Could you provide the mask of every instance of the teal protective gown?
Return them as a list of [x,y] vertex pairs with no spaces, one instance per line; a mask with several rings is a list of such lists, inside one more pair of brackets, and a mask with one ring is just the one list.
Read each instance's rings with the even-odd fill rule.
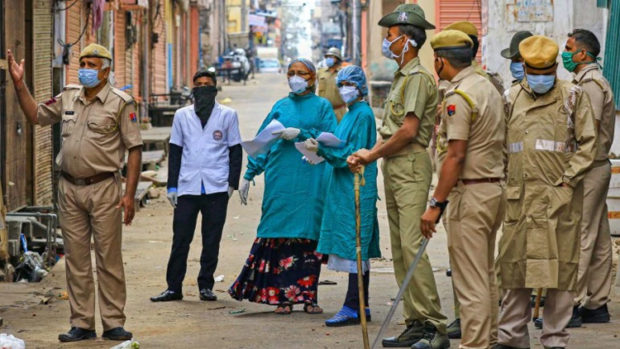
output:
[[261,126],[258,133],[275,118],[286,127],[294,127],[302,130],[298,138],[292,141],[278,140],[267,153],[256,157],[248,157],[248,164],[244,178],[250,180],[263,172],[265,173],[265,187],[262,205],[262,215],[256,234],[260,238],[298,238],[318,240],[325,196],[324,178],[326,163],[311,165],[302,160],[302,155],[294,146],[294,142],[301,141],[311,137],[316,137],[322,132],[333,132],[337,123],[332,107],[329,101],[312,93],[302,96],[291,93],[289,96],[277,102]]
[[[347,157],[362,148],[370,149],[376,144],[376,127],[373,112],[367,103],[362,101],[351,105],[336,129],[335,135],[346,143],[343,148],[334,148],[319,146],[318,155],[324,157],[331,166],[326,169],[326,194],[324,212],[317,251],[324,254],[334,254],[345,259],[356,260],[356,220],[354,190],[354,175],[350,171],[347,165]],[[379,233],[376,204],[377,196],[377,164],[373,162],[364,168],[365,187],[360,185],[362,259],[380,257],[379,240]]]

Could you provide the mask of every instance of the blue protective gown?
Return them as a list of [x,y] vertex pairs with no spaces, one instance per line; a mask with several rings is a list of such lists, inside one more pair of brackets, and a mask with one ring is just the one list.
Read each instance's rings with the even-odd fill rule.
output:
[[[317,251],[324,254],[334,254],[345,259],[356,260],[356,233],[354,183],[354,175],[350,171],[346,163],[347,157],[362,148],[370,149],[376,144],[376,127],[373,113],[367,102],[362,101],[351,105],[336,129],[335,135],[346,143],[343,148],[334,148],[319,146],[318,155],[324,157],[331,166],[326,169],[326,194],[324,212]],[[365,186],[360,186],[362,259],[380,257],[379,240],[379,233],[376,204],[377,196],[377,166],[375,161],[364,168]]]
[[289,96],[277,102],[261,126],[258,133],[275,118],[286,127],[294,127],[302,130],[298,138],[292,141],[280,140],[273,145],[267,153],[253,158],[248,156],[248,164],[244,178],[250,180],[263,172],[265,173],[265,186],[262,207],[262,216],[256,233],[259,238],[298,238],[318,240],[323,210],[323,203],[325,195],[324,178],[326,164],[311,165],[302,160],[302,155],[294,146],[294,142],[317,136],[322,132],[333,132],[337,123],[332,107],[329,101],[312,93],[302,96],[291,93]]

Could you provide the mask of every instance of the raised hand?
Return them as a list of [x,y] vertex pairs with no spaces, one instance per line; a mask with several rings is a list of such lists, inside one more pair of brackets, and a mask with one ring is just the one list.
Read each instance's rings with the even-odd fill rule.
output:
[[11,51],[12,50],[7,50],[8,64],[8,68],[14,84],[16,88],[20,87],[23,83],[24,72],[25,70],[24,68],[25,62],[23,58],[19,64],[18,64],[15,59]]

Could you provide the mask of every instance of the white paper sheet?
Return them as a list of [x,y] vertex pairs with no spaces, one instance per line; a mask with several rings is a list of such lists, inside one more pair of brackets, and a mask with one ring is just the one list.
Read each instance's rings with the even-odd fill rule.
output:
[[322,132],[317,138],[316,140],[324,145],[328,147],[337,148],[341,148],[344,144],[344,142],[342,141],[337,137],[333,134],[328,132]]
[[295,144],[295,148],[303,155],[302,159],[314,165],[318,164],[324,161],[325,160],[324,158],[317,155],[316,153],[308,151],[305,147],[304,142],[296,142]]
[[286,128],[277,120],[272,120],[254,139],[247,141],[241,142],[243,149],[247,152],[249,156],[254,157],[258,155],[266,153],[271,147],[279,139],[279,135],[273,135],[273,132],[277,132]]

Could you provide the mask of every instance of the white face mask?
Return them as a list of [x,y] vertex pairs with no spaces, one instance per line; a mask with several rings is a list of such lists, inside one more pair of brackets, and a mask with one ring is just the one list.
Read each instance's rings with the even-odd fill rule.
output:
[[391,58],[389,59],[401,57],[401,65],[404,60],[404,56],[405,54],[409,49],[409,44],[414,47],[418,46],[417,42],[413,39],[409,39],[405,45],[400,55],[396,55],[391,51],[391,47],[394,42],[398,40],[403,36],[401,35],[392,41],[390,41],[386,38],[384,38],[382,45],[382,54],[387,58]]
[[305,92],[308,87],[308,82],[303,78],[299,76],[295,75],[288,79],[289,86],[292,92],[296,94],[300,94],[304,92]]
[[358,89],[354,86],[343,86],[339,88],[339,91],[340,95],[345,103],[348,104],[352,103],[354,101],[359,97],[359,93]]

